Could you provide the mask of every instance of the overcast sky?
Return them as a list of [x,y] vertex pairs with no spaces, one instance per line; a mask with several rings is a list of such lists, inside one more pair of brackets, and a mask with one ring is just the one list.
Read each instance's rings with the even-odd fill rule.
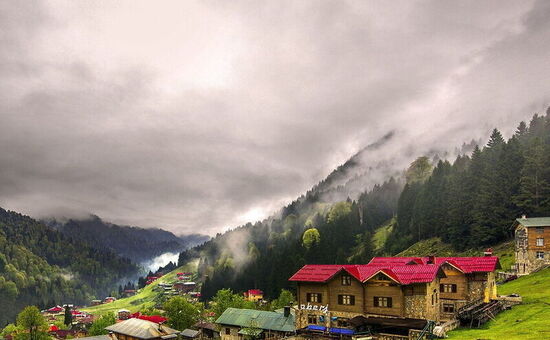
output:
[[36,217],[83,216],[92,212],[111,222],[143,226],[159,226],[178,233],[198,232],[211,234],[248,221],[262,218],[304,192],[357,151],[393,130],[393,142],[380,150],[389,156],[406,147],[421,155],[435,145],[452,149],[473,138],[485,138],[494,126],[509,137],[519,122],[550,105],[550,1],[254,1],[116,1],[0,1],[0,206]]

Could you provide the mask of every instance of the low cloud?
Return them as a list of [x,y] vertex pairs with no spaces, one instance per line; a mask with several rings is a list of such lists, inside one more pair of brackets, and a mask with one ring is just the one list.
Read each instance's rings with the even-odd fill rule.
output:
[[494,126],[509,136],[519,121],[544,110],[550,101],[547,85],[550,79],[550,5],[543,1],[514,1],[454,2],[450,1],[394,2],[375,1],[311,2],[210,1],[195,3],[168,1],[157,3],[126,1],[108,2],[43,2],[17,1],[0,4],[0,128],[0,206],[39,217],[57,216],[78,217],[93,213],[115,223],[166,228],[176,232],[214,233],[272,212],[311,187],[351,155],[391,133],[391,138],[363,155],[363,170],[371,167],[373,183],[403,168],[418,155],[449,150],[473,139],[485,138]]

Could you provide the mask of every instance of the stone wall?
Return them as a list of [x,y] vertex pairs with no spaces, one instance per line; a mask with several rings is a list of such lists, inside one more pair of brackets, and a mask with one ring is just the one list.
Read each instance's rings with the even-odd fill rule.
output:
[[527,229],[521,225],[516,228],[515,233],[515,256],[516,270],[519,275],[529,274],[528,264],[529,265],[527,257],[528,242]]
[[479,300],[483,300],[484,298],[486,286],[486,282],[484,281],[475,281],[471,280],[469,283],[468,288],[468,292],[469,302],[477,301]]
[[405,296],[405,307],[406,313],[405,317],[412,318],[422,319],[426,319],[426,307],[427,303],[425,295],[412,295],[410,296]]

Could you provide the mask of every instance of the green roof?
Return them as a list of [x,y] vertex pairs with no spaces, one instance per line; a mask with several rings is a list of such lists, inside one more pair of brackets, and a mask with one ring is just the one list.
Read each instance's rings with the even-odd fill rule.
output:
[[533,218],[520,218],[516,219],[517,222],[522,225],[526,227],[535,227],[550,226],[550,217],[535,217]]
[[283,313],[247,309],[227,308],[224,312],[216,321],[217,324],[236,326],[250,328],[257,328],[265,330],[269,330],[287,332],[291,332],[295,331],[294,316],[291,314],[286,318]]

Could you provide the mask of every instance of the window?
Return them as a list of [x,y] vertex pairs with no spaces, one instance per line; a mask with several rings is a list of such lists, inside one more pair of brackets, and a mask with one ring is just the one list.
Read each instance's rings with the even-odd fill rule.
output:
[[543,234],[544,232],[544,228],[542,227],[537,227],[536,229],[536,233],[539,234]]
[[338,318],[337,322],[337,326],[340,327],[348,327],[349,325],[349,319],[347,318]]
[[445,293],[456,293],[457,291],[457,285],[455,284],[440,284],[440,292]]
[[443,312],[446,313],[454,313],[454,306],[455,308],[454,304],[443,304]]
[[432,306],[436,304],[437,302],[438,304],[438,298],[437,291],[438,290],[434,289],[432,294],[431,299]]
[[390,297],[374,297],[374,306],[377,307],[391,308],[392,306],[392,298]]
[[384,281],[388,281],[388,279],[386,275],[379,273],[381,274],[379,274],[376,276],[376,280]]
[[308,324],[317,324],[317,316],[313,314],[309,314],[308,317]]
[[544,246],[544,238],[537,238],[536,241],[536,246]]
[[225,328],[225,333],[226,335],[230,335],[231,333],[230,328]]
[[338,304],[343,305],[355,305],[355,296],[351,295],[338,295]]
[[341,284],[347,286],[351,285],[351,276],[347,275],[342,275],[341,280],[342,278]]
[[539,259],[544,259],[544,252],[540,251],[537,251],[536,254],[536,258]]
[[308,293],[307,292],[306,297],[307,302],[314,302],[321,303],[322,301],[322,294],[318,293]]

